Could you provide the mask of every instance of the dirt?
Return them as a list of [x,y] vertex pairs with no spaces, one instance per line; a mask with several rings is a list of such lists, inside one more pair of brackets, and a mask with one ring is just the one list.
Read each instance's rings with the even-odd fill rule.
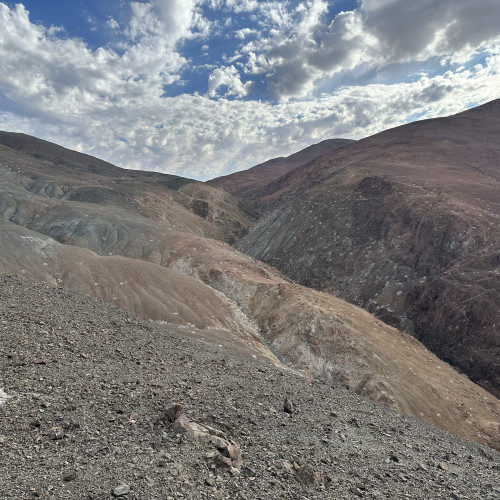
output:
[[[277,363],[259,360],[244,351],[221,347],[207,335],[142,320],[131,313],[96,299],[32,280],[4,275],[0,277],[0,475],[0,497],[18,499],[125,498],[129,499],[234,498],[350,499],[354,498],[495,499],[500,495],[500,457],[498,453],[386,408],[344,389],[343,385],[312,380]],[[193,440],[179,428],[169,427],[163,410],[176,402],[187,419],[224,437],[240,449],[242,462],[228,467],[214,441]]]

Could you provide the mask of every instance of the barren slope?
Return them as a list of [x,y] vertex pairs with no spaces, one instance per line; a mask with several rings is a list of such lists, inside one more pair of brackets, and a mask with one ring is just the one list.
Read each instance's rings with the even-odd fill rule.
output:
[[381,133],[330,153],[269,184],[260,194],[268,204],[268,211],[237,246],[241,250],[274,266],[301,284],[331,293],[363,307],[388,323],[413,334],[443,359],[447,360],[498,396],[500,387],[500,194],[500,101],[493,102],[452,117],[418,122]]
[[[180,177],[152,172],[125,170],[93,157],[67,149],[27,135],[0,132],[0,171],[2,178],[3,190],[16,191],[24,198],[29,191],[52,205],[62,206],[62,211],[70,208],[64,201],[91,203],[95,205],[114,207],[119,211],[124,209],[124,218],[129,214],[148,217],[163,222],[175,228],[231,242],[244,233],[250,222],[249,216],[238,206],[238,201],[228,193],[210,187],[203,183]],[[18,218],[19,223],[23,224],[22,206],[16,206],[16,200],[6,200],[4,195],[0,201],[4,205],[3,210],[11,210]]]
[[332,150],[346,146],[354,141],[347,139],[329,139],[313,145],[287,157],[281,157],[272,159],[246,170],[237,172],[208,181],[209,185],[222,188],[230,193],[248,198],[258,196],[264,186],[293,170]]
[[[452,370],[417,343],[357,308],[326,294],[306,289],[291,282],[274,269],[234,250],[226,243],[205,237],[225,228],[183,209],[171,196],[171,189],[162,187],[162,178],[158,173],[150,191],[146,182],[134,183],[124,192],[122,175],[116,174],[117,182],[106,181],[105,199],[92,197],[100,190],[89,189],[86,199],[47,195],[62,192],[73,193],[80,188],[85,169],[77,176],[78,166],[62,182],[52,162],[47,169],[36,160],[8,149],[2,177],[0,213],[4,219],[0,229],[0,271],[42,279],[73,290],[89,293],[141,314],[144,318],[161,320],[191,329],[195,327],[222,345],[238,347],[261,357],[276,361],[277,357],[330,384],[339,383],[401,411],[466,437],[499,447],[500,402]],[[182,224],[167,220],[159,214],[182,214]],[[49,186],[50,190],[33,188],[33,182]],[[152,200],[150,208],[144,203],[143,199]]]
[[[212,499],[321,499],[384,498],[447,499],[452,498],[493,500],[499,496],[500,457],[497,453],[375,404],[341,388],[311,380],[271,363],[262,363],[247,354],[186,338],[187,331],[144,321],[122,309],[82,295],[16,277],[0,276],[0,495],[2,499],[56,498],[61,500],[114,498],[112,492],[125,492],[128,500],[145,500],[165,498]],[[189,420],[215,428],[220,436],[233,440],[242,451],[242,465],[231,473],[214,443],[194,440],[158,420],[169,401],[180,403]],[[282,411],[285,396],[294,402],[294,412],[290,415]]]

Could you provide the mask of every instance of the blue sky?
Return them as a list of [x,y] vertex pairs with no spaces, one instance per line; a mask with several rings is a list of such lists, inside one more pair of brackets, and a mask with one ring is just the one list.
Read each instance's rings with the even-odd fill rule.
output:
[[21,3],[0,1],[0,129],[28,133],[105,159],[123,167],[152,170],[205,179],[248,167],[275,156],[287,155],[318,141],[335,137],[360,138],[412,120],[451,114],[500,96],[500,2],[496,0],[303,0],[284,1],[230,0],[74,0],[27,0]]

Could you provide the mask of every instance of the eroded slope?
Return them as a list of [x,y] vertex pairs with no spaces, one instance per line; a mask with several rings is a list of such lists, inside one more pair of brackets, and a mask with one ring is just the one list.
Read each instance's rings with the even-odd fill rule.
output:
[[331,293],[363,307],[389,324],[414,334],[443,359],[450,362],[498,396],[500,384],[500,278],[500,145],[498,133],[500,125],[500,100],[452,117],[418,122],[381,133],[326,155],[268,185],[260,194],[267,204],[267,212],[236,247],[274,266],[301,284]]
[[[42,279],[66,288],[94,295],[141,314],[144,318],[160,320],[203,331],[206,338],[226,346],[237,345],[241,349],[276,362],[278,358],[331,385],[341,384],[401,411],[466,437],[498,447],[499,402],[431,355],[420,345],[361,310],[327,294],[306,289],[293,283],[274,269],[235,250],[227,244],[207,237],[220,231],[221,227],[181,207],[171,196],[171,188],[162,188],[162,177],[157,173],[150,191],[147,182],[132,185],[134,196],[130,198],[123,186],[132,180],[115,175],[115,181],[107,180],[104,200],[99,189],[86,191],[90,199],[73,199],[67,194],[81,188],[80,176],[85,177],[86,171],[71,170],[63,183],[52,163],[47,168],[11,150],[3,172],[0,211],[3,217],[0,235],[0,271]],[[48,196],[46,189],[33,189],[33,181],[40,183],[66,195]],[[181,221],[175,218],[177,213],[183,214]]]

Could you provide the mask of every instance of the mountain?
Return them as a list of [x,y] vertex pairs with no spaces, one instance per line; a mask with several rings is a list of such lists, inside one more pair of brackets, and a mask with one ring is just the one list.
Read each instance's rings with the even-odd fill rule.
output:
[[298,167],[305,164],[322,155],[332,150],[343,147],[354,142],[348,139],[329,139],[308,147],[287,157],[280,157],[272,159],[246,170],[237,172],[210,180],[206,184],[221,188],[230,193],[247,198],[257,195],[261,190],[266,185]]
[[[126,311],[97,299],[33,280],[5,275],[0,276],[0,471],[0,499],[56,498],[65,500],[111,498],[143,499],[178,498],[209,499],[223,498],[350,499],[354,498],[477,499],[492,500],[499,497],[500,453],[457,437],[365,399],[339,385],[333,386],[306,377],[280,364],[254,358],[247,352],[192,337],[187,329],[145,321]],[[171,425],[165,415],[174,403],[182,406],[181,417],[191,423],[191,427]],[[284,410],[285,397],[289,401],[287,414]]]
[[330,152],[262,187],[257,195],[263,214],[247,235],[237,243],[237,248],[272,265],[298,283],[336,295],[369,311],[387,323],[413,335],[435,353],[496,395],[500,395],[500,202],[500,99],[454,116],[421,121],[391,129]]
[[248,231],[251,221],[236,198],[227,193],[195,181],[154,173],[127,171],[34,138],[3,133],[0,137],[4,145],[0,147],[0,273],[45,281],[58,287],[91,295],[127,309],[147,319],[162,322],[223,349],[235,350],[297,371],[330,387],[344,387],[399,411],[467,438],[474,439],[493,447],[500,447],[500,402],[438,359],[413,338],[396,330],[357,307],[328,294],[296,284],[275,269],[232,248],[228,243]]

